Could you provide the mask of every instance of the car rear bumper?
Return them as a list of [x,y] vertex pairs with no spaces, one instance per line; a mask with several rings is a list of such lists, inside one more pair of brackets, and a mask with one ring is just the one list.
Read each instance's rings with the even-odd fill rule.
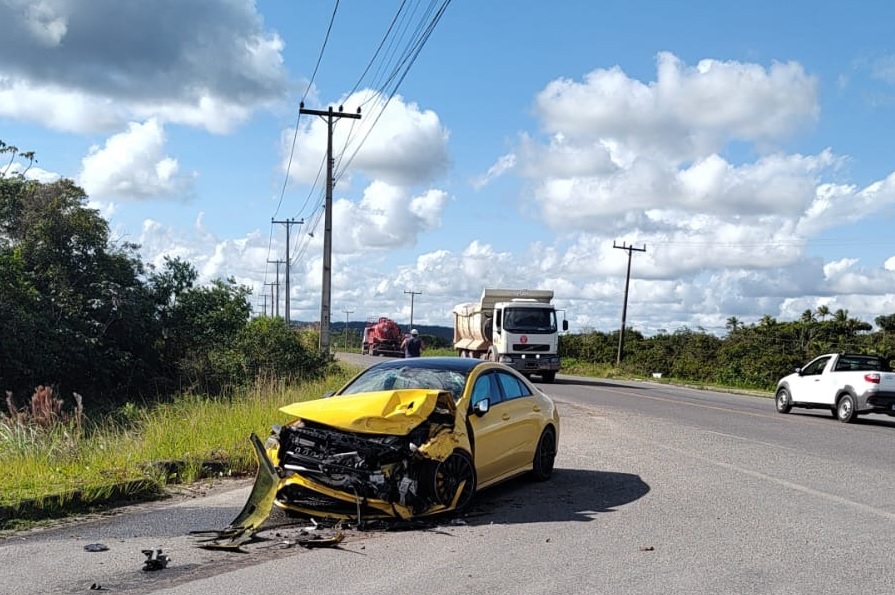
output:
[[895,392],[885,391],[887,392],[875,392],[866,393],[864,401],[868,410],[878,413],[883,413],[895,415]]

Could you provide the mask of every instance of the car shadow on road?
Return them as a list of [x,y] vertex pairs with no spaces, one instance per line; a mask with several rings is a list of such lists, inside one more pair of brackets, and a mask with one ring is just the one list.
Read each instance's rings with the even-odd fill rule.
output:
[[602,513],[613,512],[619,507],[637,500],[650,492],[650,486],[637,475],[616,472],[557,468],[549,481],[539,482],[523,477],[477,493],[471,509],[464,518],[469,524],[478,525],[493,523],[507,524],[545,522],[590,521]]
[[[865,414],[856,418],[850,425],[861,426],[891,428],[895,428],[895,419],[881,414],[869,416]],[[832,416],[830,412],[819,410],[794,410],[791,411],[791,415],[809,418],[821,418],[834,424],[839,424],[840,422]]]

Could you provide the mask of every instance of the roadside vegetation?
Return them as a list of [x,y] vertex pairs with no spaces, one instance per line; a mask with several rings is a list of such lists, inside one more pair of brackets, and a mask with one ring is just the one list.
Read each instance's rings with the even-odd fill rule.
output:
[[[250,290],[230,278],[201,283],[193,265],[173,257],[155,265],[140,262],[137,245],[113,240],[107,221],[88,205],[88,196],[70,180],[38,182],[23,175],[34,163],[34,154],[0,143],[0,199],[0,396],[0,464],[0,529],[14,526],[23,519],[38,520],[119,500],[159,497],[171,483],[189,483],[201,477],[252,475],[257,467],[248,438],[250,433],[266,434],[271,424],[284,422],[278,409],[289,403],[318,397],[344,383],[352,373],[318,350],[318,330],[287,325],[280,317],[251,317]],[[750,326],[730,317],[725,338],[685,328],[647,338],[628,328],[621,366],[616,365],[619,332],[588,331],[559,339],[565,373],[591,376],[648,378],[769,391],[778,378],[819,353],[844,350],[888,355],[895,351],[895,314],[877,316],[875,326],[822,306],[789,323],[768,316]],[[359,353],[361,332],[347,324],[333,335],[335,348]],[[424,332],[425,355],[455,355],[449,338]]]

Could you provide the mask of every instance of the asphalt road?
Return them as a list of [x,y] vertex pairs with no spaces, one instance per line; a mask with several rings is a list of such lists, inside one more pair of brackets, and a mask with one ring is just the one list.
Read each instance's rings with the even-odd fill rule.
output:
[[[390,532],[350,532],[339,549],[306,549],[290,545],[299,528],[285,525],[265,530],[245,554],[198,550],[187,531],[225,526],[240,511],[248,486],[228,484],[168,502],[139,506],[116,515],[18,535],[0,541],[1,593],[83,593],[95,585],[111,592],[184,594],[188,593],[451,594],[487,593],[729,594],[887,594],[895,592],[895,568],[889,548],[895,541],[895,465],[890,451],[895,424],[886,417],[870,416],[848,426],[819,411],[778,415],[770,399],[649,384],[562,377],[555,385],[541,385],[558,400],[563,421],[555,476],[543,485],[520,479],[479,494],[472,514],[461,523]],[[156,548],[172,558],[166,569],[144,572],[141,550]],[[89,553],[84,545],[102,542],[109,550]]]

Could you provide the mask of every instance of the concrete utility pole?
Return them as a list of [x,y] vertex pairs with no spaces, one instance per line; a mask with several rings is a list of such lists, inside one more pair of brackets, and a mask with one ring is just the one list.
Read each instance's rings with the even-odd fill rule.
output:
[[421,295],[423,292],[418,292],[411,290],[404,290],[404,294],[409,294],[411,297],[410,321],[410,331],[413,327],[414,303],[414,299],[415,295]]
[[284,319],[288,326],[290,323],[291,298],[290,277],[290,235],[291,227],[296,224],[300,225],[305,222],[302,220],[296,220],[293,218],[277,221],[272,218],[272,224],[283,224],[286,228],[286,237],[285,280]]
[[[273,316],[274,308],[276,302],[274,301],[275,299],[273,288],[278,286],[278,283],[269,282],[264,285],[271,288],[270,299],[271,297],[270,308],[271,316]],[[267,307],[266,296],[269,294],[265,294],[265,314],[266,316]]]
[[273,284],[275,289],[275,315],[274,313],[274,309],[271,310],[271,315],[280,316],[279,308],[280,290],[280,265],[287,262],[284,260],[268,260],[267,263],[276,265],[276,279]]
[[349,314],[353,313],[355,311],[353,310],[343,310],[346,316],[346,321],[344,335],[345,333],[345,348],[347,352],[348,346],[348,332]]
[[632,255],[633,251],[646,252],[646,247],[644,243],[643,248],[636,248],[633,246],[627,246],[624,242],[619,246],[614,241],[613,248],[627,250],[628,254],[627,272],[625,286],[621,325],[618,348],[617,359],[617,366],[620,366],[623,354],[625,330],[626,324],[626,315],[631,267]]
[[336,113],[331,106],[326,110],[305,109],[303,101],[300,105],[300,114],[316,115],[326,120],[328,129],[327,142],[327,171],[325,205],[324,229],[323,265],[319,347],[321,352],[328,353],[330,345],[331,290],[332,248],[332,228],[333,172],[334,165],[333,154],[333,128],[335,120],[342,118],[360,119],[360,108],[353,114],[343,112],[342,105]]

